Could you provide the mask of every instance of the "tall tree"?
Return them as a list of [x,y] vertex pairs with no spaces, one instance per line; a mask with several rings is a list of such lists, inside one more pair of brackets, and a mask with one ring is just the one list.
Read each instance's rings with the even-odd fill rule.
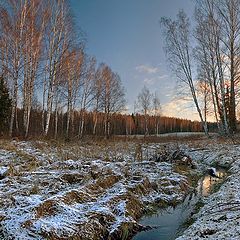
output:
[[191,37],[190,32],[190,25],[189,20],[186,15],[183,11],[179,11],[177,16],[177,20],[173,20],[166,18],[161,18],[161,24],[164,30],[165,41],[166,45],[166,52],[172,68],[179,80],[187,86],[191,94],[204,130],[205,134],[208,135],[208,128],[207,124],[204,120],[198,101],[195,86],[192,69],[191,45],[190,44]]
[[224,59],[227,63],[227,71],[230,73],[228,78],[230,83],[229,86],[230,89],[229,94],[229,120],[228,118],[229,124],[229,129],[232,134],[236,131],[236,84],[239,83],[240,57],[240,43],[239,45],[240,39],[240,0],[220,0],[218,4],[215,3],[221,19],[221,30],[222,28],[221,40],[223,44],[223,53],[226,58]]
[[[82,83],[84,59],[85,53],[84,55],[83,49],[79,49],[77,48],[66,54],[68,55],[65,60],[66,67],[65,72],[66,84],[67,112],[67,122],[66,133],[66,137],[69,138],[70,126],[70,122],[72,126],[71,126],[73,129],[74,115],[73,113],[75,109],[76,108],[77,100],[80,96],[79,96]],[[71,130],[74,132],[74,129]]]
[[102,68],[102,63],[97,69],[95,74],[93,86],[93,135],[97,134],[96,133],[97,126],[98,122],[98,116],[100,111],[102,110],[101,99],[103,88]]
[[1,6],[0,13],[1,16],[0,21],[0,27],[1,31],[0,35],[1,43],[1,63],[3,66],[4,72],[7,73],[11,88],[10,90],[11,94],[12,102],[11,116],[10,120],[9,135],[12,136],[13,132],[14,123],[14,119],[16,123],[16,127],[18,130],[17,115],[17,110],[19,95],[19,85],[20,77],[23,66],[22,56],[22,52],[24,40],[24,27],[26,24],[27,19],[28,1],[24,0],[19,1],[17,0],[7,1],[7,6]]
[[152,104],[152,95],[149,90],[145,85],[139,94],[137,98],[137,101],[138,107],[143,114],[144,116],[144,134],[145,136],[149,134],[148,123],[148,117],[150,113]]
[[125,107],[125,95],[124,88],[123,88],[121,80],[118,74],[114,73],[106,64],[102,64],[101,66],[101,70],[103,85],[101,97],[101,103],[102,109],[104,109],[105,118],[104,123],[104,132],[106,137],[109,138],[110,134],[111,118],[113,114],[123,110]]
[[23,81],[23,122],[25,137],[27,137],[29,129],[30,114],[32,105],[32,98],[33,100],[35,82],[37,77],[37,73],[39,69],[40,58],[41,56],[43,43],[44,31],[46,24],[48,20],[48,10],[44,4],[44,1],[32,0],[27,5],[26,23],[24,26],[22,53],[23,61],[23,68],[24,72]]
[[[221,109],[221,104],[220,102],[221,98],[219,95],[219,85],[218,70],[218,66],[222,66],[219,64],[217,64],[217,58],[215,49],[218,42],[213,39],[217,39],[214,36],[220,32],[217,29],[216,24],[212,17],[205,15],[208,12],[209,6],[212,10],[211,6],[201,5],[197,8],[195,16],[197,23],[194,35],[197,43],[195,50],[195,58],[197,62],[198,68],[198,77],[201,81],[206,83],[210,89],[210,93],[212,100],[215,119],[218,126],[219,132],[223,132],[225,128],[226,129],[223,115],[223,111]],[[221,121],[219,123],[219,115]]]
[[70,44],[71,26],[70,21],[68,17],[68,10],[67,5],[65,0],[57,0],[49,3],[49,9],[51,10],[50,19],[46,28],[45,38],[46,52],[47,56],[46,63],[46,67],[45,67],[47,78],[46,76],[47,81],[46,86],[47,84],[46,90],[47,94],[46,99],[47,97],[46,115],[44,131],[45,137],[48,133],[50,124],[50,119],[52,111],[52,107],[58,84],[57,74],[62,71],[65,66],[62,64],[63,60],[62,59]]
[[[239,48],[240,34],[240,1],[236,0],[222,0],[217,2],[213,0],[202,0],[198,2],[196,18],[197,22],[196,37],[198,45],[197,56],[201,66],[201,71],[204,72],[205,76],[208,80],[211,91],[212,98],[215,111],[215,117],[218,122],[218,114],[220,120],[221,126],[220,130],[225,134],[234,133],[236,129],[236,106],[237,86],[239,82],[240,46]],[[227,94],[229,97],[225,98]]]
[[156,91],[153,96],[153,106],[155,121],[155,134],[157,135],[159,134],[160,120],[161,112],[161,108],[160,99]]
[[80,101],[80,116],[79,133],[79,137],[82,138],[83,137],[85,122],[85,117],[87,109],[89,108],[92,103],[94,95],[94,86],[93,88],[95,74],[96,60],[95,58],[89,57],[85,57],[85,73],[82,80],[81,94]]

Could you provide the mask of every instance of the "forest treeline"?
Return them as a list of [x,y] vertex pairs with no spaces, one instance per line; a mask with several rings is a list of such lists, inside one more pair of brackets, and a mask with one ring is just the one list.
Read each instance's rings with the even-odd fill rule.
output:
[[[148,134],[153,135],[165,133],[178,132],[202,132],[201,122],[163,116],[159,117],[153,116],[148,116],[147,125],[148,123]],[[109,134],[110,136],[117,135],[145,135],[145,116],[141,114],[135,114],[129,115],[118,113],[111,115]],[[79,131],[81,119],[81,112],[77,111],[73,112],[74,119],[71,123],[68,138],[66,138],[67,117],[67,113],[62,112],[58,113],[58,125],[56,129],[54,112],[50,119],[50,124],[48,136],[49,138],[74,139],[79,139]],[[85,122],[83,132],[83,136],[105,136],[105,113],[101,112],[98,115],[98,122],[96,126],[95,125],[94,119],[95,112],[85,112]],[[34,137],[38,137],[42,135],[41,119],[42,111],[39,109],[33,109],[31,113],[31,119],[29,129],[29,136]],[[18,128],[13,130],[14,135],[19,137],[24,136],[23,125],[23,109],[18,109],[19,122],[18,123]],[[210,122],[210,128],[212,132],[217,130],[216,124]],[[159,123],[158,127],[155,123]]]

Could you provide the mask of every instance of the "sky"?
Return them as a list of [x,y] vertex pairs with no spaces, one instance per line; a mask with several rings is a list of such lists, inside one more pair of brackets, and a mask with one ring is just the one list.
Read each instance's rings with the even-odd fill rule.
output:
[[190,105],[181,99],[176,98],[176,93],[177,89],[176,78],[171,72],[164,51],[164,39],[161,31],[159,22],[162,17],[169,17],[174,18],[180,9],[183,9],[191,18],[194,11],[194,0],[70,0],[70,9],[73,16],[76,29],[81,30],[86,38],[86,51],[88,54],[96,57],[98,63],[104,62],[111,67],[113,71],[119,74],[126,90],[126,94],[127,106],[130,112],[133,111],[133,106],[138,94],[145,84],[152,92],[157,91],[161,102],[163,114],[167,116],[173,116],[191,119],[198,119],[198,116],[193,109],[188,106]]

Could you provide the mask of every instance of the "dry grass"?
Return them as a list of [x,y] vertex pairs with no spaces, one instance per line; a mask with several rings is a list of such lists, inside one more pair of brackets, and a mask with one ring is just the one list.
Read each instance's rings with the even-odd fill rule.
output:
[[36,207],[35,212],[36,218],[41,218],[43,217],[55,215],[58,211],[58,207],[57,202],[56,200],[49,199],[43,202],[38,206]]
[[64,195],[63,200],[64,203],[69,205],[75,203],[84,203],[93,201],[93,198],[88,194],[81,191],[73,190],[69,192],[68,192]]
[[108,176],[101,176],[101,177],[97,179],[96,184],[95,182],[96,187],[100,188],[107,189],[111,187],[121,179],[121,178],[120,174],[119,176],[115,175],[110,175]]
[[[114,141],[107,141],[103,140],[99,141],[72,142],[44,141],[46,142],[33,141],[25,145],[30,148],[30,153],[25,152],[22,148],[25,144],[18,144],[22,150],[18,150],[17,143],[15,147],[14,142],[4,141],[0,142],[0,148],[3,146],[15,153],[17,157],[12,162],[10,173],[13,177],[19,174],[16,169],[24,172],[24,178],[28,177],[34,182],[30,182],[28,186],[22,186],[21,194],[44,194],[45,201],[33,208],[35,212],[36,219],[31,219],[25,222],[22,227],[27,228],[31,228],[33,221],[50,216],[54,216],[62,211],[64,204],[72,206],[77,203],[97,203],[97,198],[109,193],[112,187],[117,193],[119,185],[124,185],[124,191],[111,197],[110,199],[106,201],[106,206],[112,211],[112,215],[102,215],[98,213],[87,212],[88,222],[76,227],[79,231],[70,239],[81,239],[81,236],[76,234],[82,234],[84,231],[93,234],[91,240],[99,239],[100,234],[105,235],[106,226],[115,221],[114,216],[114,211],[119,211],[116,216],[123,214],[132,217],[137,220],[143,213],[145,209],[142,201],[141,196],[148,196],[150,193],[162,191],[164,194],[164,187],[175,183],[167,182],[160,182],[158,178],[153,180],[149,177],[144,177],[147,173],[139,170],[143,169],[156,173],[153,168],[158,165],[154,162],[148,162],[143,164],[140,162],[136,164],[132,162],[135,154],[135,160],[137,160],[136,154],[140,152],[139,160],[149,159],[151,153],[155,148],[146,140],[133,140],[127,141],[115,139]],[[119,231],[116,236],[122,236],[122,239],[127,239],[137,227],[136,223],[126,222],[118,229]],[[49,239],[60,239],[54,229],[39,234]],[[180,186],[174,190],[179,193],[187,191],[189,187],[185,182],[180,182]],[[122,213],[122,207],[117,206],[126,202],[126,211]],[[16,177],[14,180],[21,184],[22,179]],[[103,161],[117,162],[110,165]],[[46,154],[42,158],[37,157],[42,153]],[[156,151],[161,151],[157,144]],[[36,174],[31,172],[39,169]],[[31,156],[31,149],[33,146],[33,153]],[[48,155],[51,162],[47,162]],[[70,159],[74,161],[63,162]],[[93,165],[92,160],[97,160]],[[149,168],[144,168],[146,163]],[[129,158],[129,163],[125,160]]]
[[0,149],[6,150],[7,151],[14,152],[18,149],[16,147],[12,141],[0,139]]

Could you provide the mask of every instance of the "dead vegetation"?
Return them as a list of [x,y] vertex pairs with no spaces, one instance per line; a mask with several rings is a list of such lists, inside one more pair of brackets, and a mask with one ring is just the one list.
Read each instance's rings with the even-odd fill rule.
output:
[[[136,222],[146,210],[149,203],[161,206],[165,204],[174,204],[185,197],[184,196],[191,188],[185,176],[173,171],[171,157],[162,162],[150,158],[157,152],[159,153],[162,148],[161,144],[114,142],[108,144],[100,142],[89,145],[82,145],[70,143],[64,144],[55,143],[51,146],[45,142],[14,142],[9,144],[12,150],[1,155],[3,160],[1,164],[10,168],[8,177],[2,180],[3,192],[1,198],[8,195],[3,193],[12,186],[11,201],[4,203],[7,208],[7,218],[2,220],[5,234],[11,236],[17,231],[22,234],[23,238],[40,237],[48,239],[127,239],[142,227]],[[140,153],[138,161],[136,155],[136,149]],[[7,227],[14,222],[14,229]]]
[[37,206],[35,210],[35,214],[36,218],[39,218],[48,216],[52,216],[56,214],[58,210],[58,202],[56,200],[50,199],[48,200],[47,200],[42,203],[38,206]]
[[63,202],[68,205],[70,205],[76,203],[85,203],[97,200],[85,192],[77,190],[72,190],[64,194],[63,198]]

